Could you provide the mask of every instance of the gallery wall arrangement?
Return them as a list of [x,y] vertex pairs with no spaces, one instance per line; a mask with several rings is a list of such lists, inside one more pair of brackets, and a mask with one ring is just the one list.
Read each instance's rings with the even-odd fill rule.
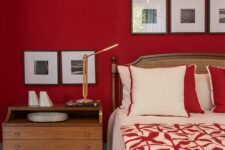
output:
[[[168,0],[132,0],[132,34],[154,34],[177,33],[203,33],[207,32],[212,33],[225,33],[225,0],[209,0],[208,3],[209,7],[208,12],[210,13],[206,13],[206,0],[171,0],[168,11]],[[209,29],[206,29],[206,22],[205,18],[208,18]],[[170,24],[170,29],[167,29],[169,22]]]
[[[24,81],[26,85],[48,85],[69,84],[82,84],[83,82],[83,55],[85,54],[89,55],[95,53],[95,51],[80,51],[76,50],[78,51],[60,51],[62,52],[54,51],[25,51],[24,54]],[[89,71],[88,78],[88,83],[90,84],[94,84],[97,82],[96,81],[95,55],[89,59],[88,64],[88,73]]]
[[[190,53],[194,52],[203,53],[225,53],[225,34],[210,34],[208,27],[211,26],[211,32],[219,32],[217,26],[213,27],[208,23],[210,17],[209,0],[205,1],[207,14],[205,24],[208,31],[203,34],[171,34],[131,34],[132,0],[115,0],[111,1],[101,0],[90,1],[70,0],[63,1],[63,0],[48,1],[44,0],[21,0],[19,1],[0,1],[0,16],[1,20],[0,29],[1,57],[0,61],[1,67],[1,73],[0,77],[1,87],[0,120],[4,121],[8,106],[20,105],[27,103],[28,97],[28,91],[47,91],[51,99],[54,104],[63,103],[71,99],[78,99],[82,97],[82,90],[81,85],[69,85],[62,83],[62,71],[61,54],[62,50],[80,51],[81,50],[98,50],[110,43],[117,42],[121,45],[114,51],[96,56],[96,84],[89,86],[89,96],[94,99],[99,99],[103,105],[103,116],[104,136],[106,133],[106,129],[109,116],[112,112],[111,87],[111,57],[116,55],[118,64],[126,64],[137,58],[137,56],[146,55],[168,53]],[[57,85],[42,85],[24,84],[24,50],[43,52],[43,50],[51,50],[56,56],[55,51],[58,51],[58,61],[53,61],[59,65],[57,74],[59,79]],[[166,32],[171,27],[169,23],[171,19],[169,13],[171,1],[167,0],[167,26],[162,25],[162,30],[158,28],[158,32]],[[45,66],[54,60],[53,56],[48,62],[42,61],[38,62],[37,66]],[[51,70],[46,71],[36,69],[36,74],[43,74],[50,73]],[[224,20],[223,9],[219,8],[221,11],[221,23]],[[216,2],[221,3],[225,0],[212,0],[212,3]],[[144,10],[145,14],[152,14],[151,10]],[[79,71],[75,71],[74,74],[79,74]],[[150,22],[146,18],[144,22]],[[66,57],[65,62],[70,59]],[[193,11],[184,11],[184,14],[188,12]],[[219,6],[214,6],[213,10]],[[223,26],[219,29],[225,29]],[[74,64],[80,64],[75,61]],[[151,22],[157,21],[153,19]],[[164,1],[158,0],[162,3]],[[224,24],[217,24],[222,26]]]

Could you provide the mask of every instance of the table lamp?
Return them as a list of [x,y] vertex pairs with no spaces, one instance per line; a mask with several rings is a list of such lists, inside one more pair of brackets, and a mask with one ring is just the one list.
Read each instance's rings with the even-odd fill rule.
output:
[[82,92],[83,98],[79,100],[76,101],[79,103],[90,103],[94,101],[90,99],[88,99],[88,58],[94,55],[96,55],[110,50],[118,46],[120,44],[114,44],[110,46],[103,49],[99,51],[89,55],[85,54],[83,57],[83,77]]

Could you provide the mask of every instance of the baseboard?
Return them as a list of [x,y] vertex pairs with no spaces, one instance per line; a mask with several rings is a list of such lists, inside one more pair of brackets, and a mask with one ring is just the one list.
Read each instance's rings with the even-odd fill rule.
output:
[[[108,149],[106,148],[107,144],[105,143],[103,143],[103,150],[104,150]],[[0,150],[1,150],[1,149],[0,148]]]

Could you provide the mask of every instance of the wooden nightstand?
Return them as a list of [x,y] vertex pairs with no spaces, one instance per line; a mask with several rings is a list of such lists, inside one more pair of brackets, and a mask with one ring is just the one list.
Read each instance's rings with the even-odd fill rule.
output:
[[[3,150],[102,150],[102,108],[100,104],[98,107],[65,107],[62,105],[60,106],[55,106],[50,108],[38,107],[9,107],[7,116],[3,124]],[[26,117],[27,113],[34,112],[68,112],[70,120],[64,122],[56,123],[35,123],[27,121]]]

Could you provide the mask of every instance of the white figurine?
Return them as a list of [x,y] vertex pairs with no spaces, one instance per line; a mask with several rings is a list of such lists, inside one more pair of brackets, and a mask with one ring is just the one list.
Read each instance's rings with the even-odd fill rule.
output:
[[42,107],[52,107],[53,105],[53,104],[46,91],[40,91],[40,95],[39,106]]
[[33,107],[38,107],[39,105],[39,100],[37,95],[35,91],[29,91],[28,94],[28,106]]

